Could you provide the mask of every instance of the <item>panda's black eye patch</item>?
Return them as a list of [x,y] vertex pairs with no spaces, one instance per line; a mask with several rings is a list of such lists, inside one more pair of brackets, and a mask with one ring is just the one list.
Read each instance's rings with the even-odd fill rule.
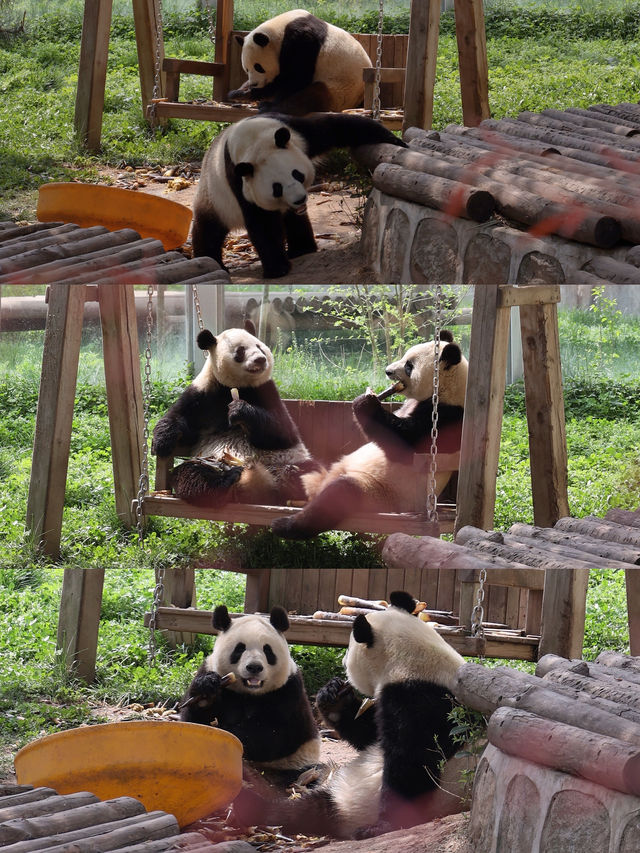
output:
[[229,659],[231,664],[236,664],[240,659],[242,655],[246,649],[246,644],[239,642],[241,643],[237,643],[231,654]]
[[297,181],[301,183],[303,183],[305,178],[304,174],[295,168],[292,172],[292,177]]
[[278,182],[274,182],[272,186],[273,195],[276,199],[282,197],[283,193],[283,188],[282,184]]
[[404,369],[407,376],[411,376],[412,373],[414,369],[414,363],[411,361],[407,361],[405,364]]
[[246,352],[245,347],[239,346],[236,350],[234,356],[234,361],[240,363],[244,361]]
[[269,644],[265,644],[263,647],[263,651],[265,655],[267,661],[271,666],[275,665],[277,659],[275,654]]
[[258,72],[259,73],[265,73],[265,69],[259,63],[255,63],[254,66],[254,70]]

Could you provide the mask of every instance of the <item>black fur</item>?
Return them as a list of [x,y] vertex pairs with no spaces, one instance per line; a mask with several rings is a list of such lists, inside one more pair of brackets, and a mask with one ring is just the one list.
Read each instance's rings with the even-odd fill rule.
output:
[[249,761],[264,762],[273,761],[293,753],[305,743],[316,737],[317,729],[299,671],[292,675],[281,688],[260,695],[250,695],[220,686],[220,675],[206,670],[204,662],[196,674],[185,697],[185,701],[192,698],[199,699],[181,709],[180,716],[183,721],[208,725],[217,718],[219,727],[237,736],[244,745],[244,758]]
[[345,740],[358,750],[362,750],[374,743],[378,738],[377,726],[373,705],[356,717],[362,704],[362,698],[358,697],[352,686],[346,681],[338,677],[334,677],[318,691],[316,698],[316,707],[328,725],[335,729],[343,740]]
[[390,593],[389,601],[391,605],[407,611],[409,614],[413,614],[416,606],[416,600],[408,593],[404,591],[394,591]]
[[362,116],[336,113],[321,113],[306,117],[288,116],[273,114],[273,118],[278,118],[304,137],[307,145],[307,155],[312,159],[321,155],[334,148],[348,147],[353,148],[363,145],[386,143],[403,147],[407,147],[406,143],[378,122]]

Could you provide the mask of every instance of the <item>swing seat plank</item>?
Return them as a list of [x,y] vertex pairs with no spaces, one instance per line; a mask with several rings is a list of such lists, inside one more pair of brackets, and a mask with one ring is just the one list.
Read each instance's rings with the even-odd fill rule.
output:
[[[484,630],[484,645],[479,638],[472,637],[463,629],[437,626],[436,630],[463,656],[474,656],[483,653],[487,656],[530,661],[537,661],[537,650],[540,638],[536,635],[518,636],[509,631]],[[348,645],[352,622],[328,620],[289,614],[290,627],[287,632],[288,643],[307,645],[343,647]],[[160,607],[157,612],[156,625],[159,630],[182,631],[212,635],[217,633],[212,624],[212,612],[188,608]],[[145,615],[145,627],[149,625],[150,613]]]
[[[259,505],[255,504],[229,503],[221,507],[206,509],[188,503],[171,495],[154,492],[145,497],[143,501],[143,515],[148,516],[160,516],[196,519],[267,526],[276,518],[293,515],[301,511],[301,507]],[[362,533],[373,533],[386,535],[397,532],[403,532],[412,535],[430,536],[453,532],[455,521],[455,507],[439,505],[437,527],[427,520],[426,513],[409,512],[405,513],[360,513],[351,515],[333,529]],[[137,501],[133,501],[133,508],[137,507]]]

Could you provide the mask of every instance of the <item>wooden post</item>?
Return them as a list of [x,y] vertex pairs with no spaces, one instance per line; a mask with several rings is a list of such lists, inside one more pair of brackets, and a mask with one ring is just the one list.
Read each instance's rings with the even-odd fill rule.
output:
[[128,527],[134,526],[135,520],[130,503],[137,497],[141,468],[144,419],[134,292],[132,285],[98,285],[98,293],[102,330],[106,389],[110,426],[116,509],[118,515]]
[[229,76],[230,70],[228,66],[229,52],[229,40],[233,25],[234,4],[232,0],[217,0],[215,39],[215,62],[224,64],[225,70],[221,76],[214,77],[213,88],[213,99],[219,101],[224,100],[229,90]]
[[483,7],[483,0],[455,0],[454,5],[459,61],[461,94],[464,124],[468,126],[477,126],[482,120],[490,117],[488,94],[488,68]]
[[486,530],[493,527],[497,473],[504,399],[510,318],[510,308],[500,304],[500,285],[475,285],[473,317],[469,356],[469,370],[462,435],[458,489],[456,531],[468,524]]
[[92,151],[98,150],[100,145],[109,42],[109,36],[112,11],[112,0],[85,0],[74,122],[75,132],[80,142]]
[[[147,118],[147,108],[154,96],[164,97],[166,88],[166,75],[162,69],[164,58],[164,46],[161,15],[158,0],[132,0],[138,57],[143,117]],[[158,74],[158,93],[154,95],[156,76]]]
[[45,554],[54,557],[59,556],[66,479],[67,473],[85,298],[85,285],[50,285],[49,302],[43,352],[43,362],[36,418],[32,466],[27,507],[26,525]]
[[589,569],[548,569],[546,573],[542,605],[541,626],[541,634],[538,657],[551,653],[569,659],[581,658],[583,649],[587,589],[588,585]]
[[625,569],[628,619],[629,628],[630,652],[632,656],[640,656],[640,569]]
[[104,568],[85,569],[71,568],[64,570],[59,615],[57,638],[57,649],[62,652],[66,668],[89,683],[93,681],[95,674],[100,613],[104,580]]
[[432,127],[434,93],[439,27],[441,0],[427,0],[427,2],[417,0],[411,4],[411,12],[406,64],[403,131],[413,126],[425,129]]
[[568,491],[567,450],[557,314],[556,303],[520,306],[520,321],[523,345],[524,376],[529,439],[531,477],[534,514],[534,524],[541,527],[552,527],[561,518],[569,515]]

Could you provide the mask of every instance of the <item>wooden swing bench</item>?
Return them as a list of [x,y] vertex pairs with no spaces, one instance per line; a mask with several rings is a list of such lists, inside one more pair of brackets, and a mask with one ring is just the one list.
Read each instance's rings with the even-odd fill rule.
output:
[[[313,457],[327,466],[344,454],[353,451],[363,443],[362,435],[353,419],[351,402],[318,400],[284,400],[288,409]],[[268,526],[273,519],[300,512],[301,506],[272,506],[255,504],[231,503],[209,510],[191,505],[171,494],[171,475],[173,458],[157,459],[154,491],[144,497],[142,504],[143,516],[156,515]],[[455,472],[438,506],[438,527],[428,520],[426,511],[404,512],[359,513],[349,516],[336,529],[383,535],[399,531],[416,535],[435,535],[452,532],[455,521],[454,491],[457,478]],[[438,470],[457,472],[459,464],[459,453],[438,455]],[[427,470],[430,458],[429,454],[420,454],[415,457],[414,464],[418,481],[424,483],[425,477],[418,477],[419,472]],[[426,503],[426,493],[422,495],[416,494],[416,507]],[[383,403],[391,410],[399,404]]]

